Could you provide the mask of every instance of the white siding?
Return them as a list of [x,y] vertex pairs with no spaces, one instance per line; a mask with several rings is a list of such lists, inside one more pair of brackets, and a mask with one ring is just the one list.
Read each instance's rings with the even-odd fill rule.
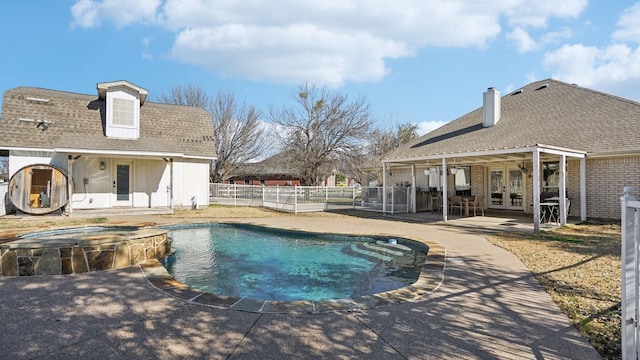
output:
[[199,207],[208,206],[209,202],[209,162],[206,160],[194,160],[189,162],[181,161],[174,162],[174,205],[177,207],[191,207],[192,199],[194,196]]
[[56,166],[66,171],[67,166],[65,161],[64,163],[59,159],[67,159],[62,155],[57,155],[53,152],[43,151],[10,151],[9,156],[9,177],[13,176],[17,171],[26,166],[36,164],[47,164]]
[[170,171],[168,164],[163,160],[160,159],[156,160],[137,160],[134,162],[133,203],[133,207],[169,207],[169,195],[167,189],[170,183],[169,181]]
[[[139,94],[136,92],[131,90],[125,86],[117,86],[107,92],[106,99],[106,135],[109,137],[135,139],[139,139],[139,117],[140,101]],[[114,98],[133,101],[133,125],[114,124]]]
[[6,215],[9,208],[11,202],[9,200],[7,195],[8,191],[8,183],[4,182],[0,182],[0,216]]
[[[129,161],[132,165],[130,172],[132,180],[132,207],[169,207],[167,188],[169,184],[169,166],[161,159],[110,159],[83,156],[74,163],[72,177],[74,185],[73,208],[78,209],[108,208],[114,206],[114,192],[113,183],[115,179],[114,170],[114,164],[119,161]],[[105,170],[100,170],[100,162],[105,162]],[[88,178],[88,185],[84,185],[84,178]]]
[[[71,198],[71,205],[73,209],[90,209],[109,208],[115,206],[113,183],[115,179],[114,164],[119,161],[126,161],[131,163],[130,175],[133,179],[131,190],[133,207],[170,207],[170,167],[163,159],[110,158],[97,156],[83,155],[73,163],[71,175],[68,171],[67,154],[56,154],[52,152],[18,151],[12,151],[9,158],[10,170],[10,176],[24,166],[40,163],[54,165],[65,171],[69,177],[73,188],[73,194]],[[174,205],[178,207],[192,207],[192,198],[196,200],[199,207],[209,206],[209,160],[174,160]],[[101,163],[104,163],[104,169],[101,169]]]
[[[71,177],[73,188],[72,209],[82,209],[105,208],[111,207],[111,182],[110,161],[103,158],[83,156],[73,163]],[[105,162],[105,169],[100,171],[100,161]],[[89,180],[85,186],[84,182],[85,178]]]

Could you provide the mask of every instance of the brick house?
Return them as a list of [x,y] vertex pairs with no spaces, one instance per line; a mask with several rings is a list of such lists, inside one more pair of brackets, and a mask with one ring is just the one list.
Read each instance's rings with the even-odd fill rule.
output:
[[[620,195],[625,184],[640,190],[640,138],[637,134],[640,123],[640,103],[551,79],[534,82],[501,97],[497,90],[490,88],[483,94],[483,106],[399,148],[383,160],[384,183],[389,185],[409,181],[414,188],[428,188],[448,194],[443,197],[445,208],[450,195],[478,195],[484,197],[483,208],[501,210],[520,211],[534,214],[534,229],[539,231],[541,194],[554,194],[560,198],[559,205],[570,216],[586,219],[620,219]],[[567,219],[561,215],[562,224]],[[447,213],[442,215],[446,222]]]
[[97,209],[119,207],[145,207],[208,206],[208,189],[210,162],[216,159],[211,116],[200,108],[146,102],[148,91],[127,81],[97,83],[97,95],[87,95],[30,87],[18,87],[4,92],[0,122],[0,150],[9,160],[9,196],[18,209],[28,213],[39,214],[56,211],[59,207],[69,213],[74,209]]

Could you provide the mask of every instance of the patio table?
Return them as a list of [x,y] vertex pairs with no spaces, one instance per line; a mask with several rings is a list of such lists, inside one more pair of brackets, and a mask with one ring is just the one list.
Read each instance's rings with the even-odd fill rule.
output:
[[558,202],[542,202],[540,204],[541,216],[542,220],[546,220],[547,223],[551,222],[552,220],[557,223],[559,221],[558,220],[555,215],[555,211],[559,204]]

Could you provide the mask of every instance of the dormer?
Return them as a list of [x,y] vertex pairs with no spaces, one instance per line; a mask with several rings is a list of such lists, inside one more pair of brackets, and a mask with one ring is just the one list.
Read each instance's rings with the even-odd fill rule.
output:
[[105,116],[105,133],[107,137],[126,139],[139,139],[140,115],[140,108],[146,99],[148,92],[147,90],[126,81],[116,81],[114,82],[98,83],[97,87],[99,99],[104,100],[106,113]]

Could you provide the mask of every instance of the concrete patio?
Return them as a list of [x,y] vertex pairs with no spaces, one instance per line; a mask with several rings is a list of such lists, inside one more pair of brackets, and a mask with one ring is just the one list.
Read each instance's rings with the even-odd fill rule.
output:
[[[485,216],[452,219],[446,224],[404,217],[388,216],[375,218],[291,216],[241,220],[254,224],[326,232],[404,236],[438,243],[446,248],[447,259],[443,282],[436,290],[413,301],[361,311],[314,314],[276,314],[254,313],[209,307],[170,297],[152,286],[137,266],[116,270],[61,276],[0,278],[0,350],[2,358],[167,359],[179,358],[216,359],[307,359],[311,358],[350,359],[600,359],[599,355],[579,333],[521,262],[510,253],[489,243],[484,237],[491,232],[511,229],[532,230],[533,226],[527,218]],[[110,222],[154,222],[159,224],[198,220],[174,219],[152,215],[109,215]]]

